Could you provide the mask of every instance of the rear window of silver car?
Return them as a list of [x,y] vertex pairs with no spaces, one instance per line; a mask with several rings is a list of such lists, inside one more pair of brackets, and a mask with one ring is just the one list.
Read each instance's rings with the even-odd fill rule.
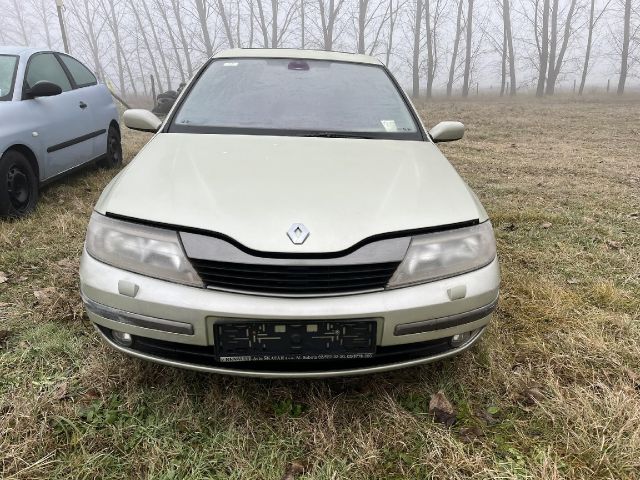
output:
[[169,129],[170,132],[298,134],[302,135],[326,132],[347,133],[376,138],[402,138],[417,140],[422,138],[414,117],[399,89],[385,69],[381,66],[323,60],[244,58],[231,59],[217,59],[209,64],[184,99]]
[[18,63],[18,57],[11,55],[0,55],[0,101],[6,101],[11,100],[17,65]]

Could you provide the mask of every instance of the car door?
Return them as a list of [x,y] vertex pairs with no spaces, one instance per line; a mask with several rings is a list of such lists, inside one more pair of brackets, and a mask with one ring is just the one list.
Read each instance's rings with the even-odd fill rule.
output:
[[87,106],[86,111],[91,114],[91,119],[94,125],[93,132],[97,133],[93,140],[93,158],[103,155],[106,151],[107,145],[107,132],[109,124],[113,116],[114,105],[110,93],[104,85],[99,84],[95,76],[86,66],[76,59],[66,54],[60,53],[56,53],[58,57],[62,62],[76,88],[82,92],[83,101]]
[[[37,119],[32,135],[39,136],[45,148],[44,174],[40,180],[46,180],[91,159],[93,155],[93,139],[95,135],[93,119],[84,101],[82,89],[75,89],[69,76],[56,56],[50,52],[43,52],[32,55],[27,64],[23,89],[23,99],[33,118]],[[58,84],[62,90],[61,94],[49,97],[30,98],[28,93],[31,86],[42,80]]]

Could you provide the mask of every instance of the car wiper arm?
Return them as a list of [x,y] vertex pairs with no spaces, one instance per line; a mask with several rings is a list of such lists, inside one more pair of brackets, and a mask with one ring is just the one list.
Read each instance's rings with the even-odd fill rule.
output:
[[303,137],[310,137],[333,138],[349,138],[370,139],[375,137],[364,134],[351,133],[331,132],[312,132],[308,133],[297,135]]

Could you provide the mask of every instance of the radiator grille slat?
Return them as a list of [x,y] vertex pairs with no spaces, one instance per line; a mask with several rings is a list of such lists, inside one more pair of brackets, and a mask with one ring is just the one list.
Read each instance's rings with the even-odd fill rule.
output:
[[300,266],[292,265],[272,265],[250,264],[191,259],[192,264],[204,282],[206,286],[242,291],[275,294],[320,294],[345,293],[380,289],[385,287],[400,262],[392,262],[369,264]]

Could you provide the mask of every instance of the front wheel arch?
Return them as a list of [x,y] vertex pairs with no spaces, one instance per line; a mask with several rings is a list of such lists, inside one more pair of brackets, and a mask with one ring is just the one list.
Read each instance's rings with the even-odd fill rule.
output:
[[4,151],[0,158],[5,154],[10,151],[16,151],[20,153],[26,157],[30,164],[39,182],[41,181],[41,177],[39,165],[37,158],[35,154],[28,146],[21,144],[17,144],[9,147]]

